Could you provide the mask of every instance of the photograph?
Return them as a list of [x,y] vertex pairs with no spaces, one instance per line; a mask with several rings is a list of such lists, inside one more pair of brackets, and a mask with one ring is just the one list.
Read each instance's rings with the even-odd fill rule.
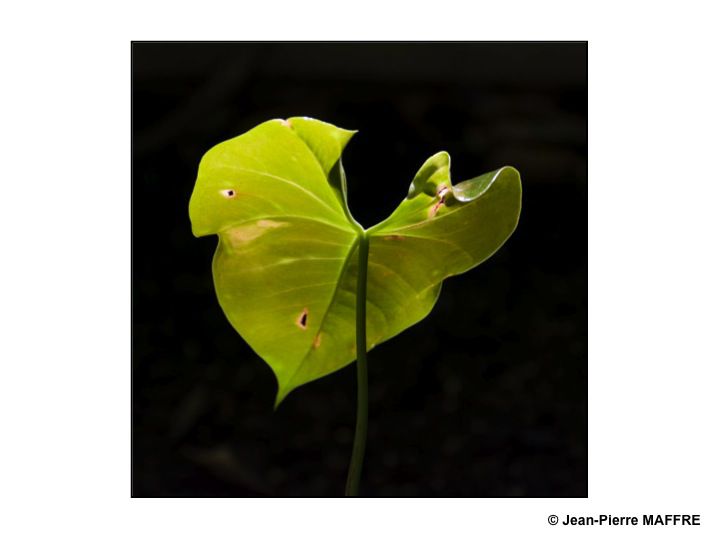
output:
[[417,540],[607,538],[720,539],[717,415],[720,342],[716,339],[720,285],[717,155],[720,79],[714,55],[716,17],[700,6],[583,4],[567,2],[430,3],[240,3],[215,0],[199,5],[133,0],[122,5],[10,5],[3,39],[3,263],[0,399],[3,418],[1,539],[344,540]]
[[140,498],[344,497],[588,498],[588,43],[584,41],[304,41],[132,41],[131,52],[131,497]]

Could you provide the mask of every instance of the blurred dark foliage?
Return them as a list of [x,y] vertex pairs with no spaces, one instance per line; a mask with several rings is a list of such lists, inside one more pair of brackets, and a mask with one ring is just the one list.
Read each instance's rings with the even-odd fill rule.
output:
[[133,146],[133,296],[132,492],[134,496],[333,496],[342,494],[355,421],[355,364],[297,390],[273,413],[275,382],[271,371],[225,320],[214,295],[210,266],[216,238],[194,239],[186,210],[200,158],[214,144],[240,134],[266,119],[306,115],[359,131],[344,155],[352,212],[366,227],[387,216],[402,199],[417,168],[434,152],[447,149],[453,158],[453,179],[457,182],[511,163],[523,175],[523,211],[517,232],[495,256],[475,270],[446,282],[436,308],[424,321],[370,353],[370,427],[362,490],[366,496],[476,496],[587,497],[587,47],[585,43],[454,43],[450,44],[312,43],[135,43],[132,47]]

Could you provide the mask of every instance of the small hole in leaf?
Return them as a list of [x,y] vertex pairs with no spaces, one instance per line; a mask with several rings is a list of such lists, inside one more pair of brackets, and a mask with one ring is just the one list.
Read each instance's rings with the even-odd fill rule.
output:
[[224,197],[229,198],[234,198],[236,194],[234,190],[232,189],[227,189],[225,190],[221,190],[221,193]]
[[306,307],[302,312],[298,318],[296,322],[299,327],[304,330],[307,329],[307,328],[308,311]]

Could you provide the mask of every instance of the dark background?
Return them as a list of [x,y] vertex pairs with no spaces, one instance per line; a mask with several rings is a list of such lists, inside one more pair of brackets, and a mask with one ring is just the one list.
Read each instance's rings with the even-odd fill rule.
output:
[[298,389],[274,412],[275,381],[271,371],[226,321],[213,292],[210,263],[217,239],[192,237],[187,207],[200,158],[212,145],[242,133],[266,120],[303,114],[359,131],[343,155],[352,213],[366,228],[387,216],[406,194],[411,179],[426,157],[445,149],[452,157],[455,183],[508,164],[522,172],[523,210],[517,231],[494,257],[469,273],[446,281],[434,311],[425,320],[370,353],[370,423],[362,491],[367,496],[587,497],[587,47],[586,43],[262,44],[136,43],[132,45],[133,152],[133,299],[132,496],[337,496],[343,492],[355,421],[355,365]]

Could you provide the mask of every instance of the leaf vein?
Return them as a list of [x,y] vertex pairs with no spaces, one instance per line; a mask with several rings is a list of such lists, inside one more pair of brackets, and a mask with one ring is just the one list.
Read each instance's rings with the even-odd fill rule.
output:
[[272,178],[281,181],[290,185],[303,192],[308,196],[317,201],[335,213],[344,216],[344,214],[341,214],[342,209],[332,206],[309,190],[293,180],[268,173],[251,169],[239,168],[235,168],[235,170]]

